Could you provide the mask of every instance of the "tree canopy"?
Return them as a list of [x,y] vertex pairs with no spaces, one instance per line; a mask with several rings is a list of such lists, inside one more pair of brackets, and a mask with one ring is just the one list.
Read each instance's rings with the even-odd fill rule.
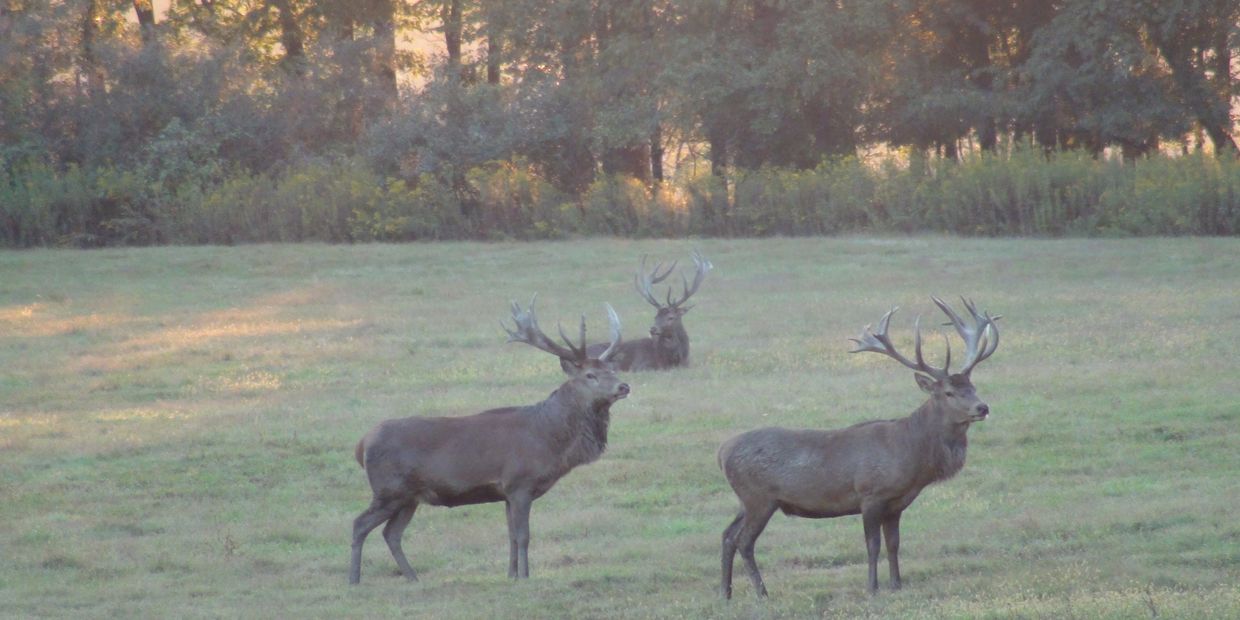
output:
[[147,0],[0,0],[0,165],[9,171],[36,164],[57,170],[110,168],[138,171],[170,186],[217,183],[233,174],[266,174],[309,158],[346,156],[364,159],[375,173],[414,185],[431,178],[470,206],[469,170],[496,162],[520,162],[567,196],[579,196],[600,179],[621,176],[653,189],[669,175],[711,175],[725,183],[743,171],[772,167],[802,171],[876,147],[904,149],[917,156],[955,161],[964,147],[992,152],[1002,144],[1028,143],[1049,151],[1079,150],[1095,155],[1112,146],[1135,158],[1169,141],[1208,146],[1214,153],[1235,153],[1233,59],[1240,44],[1240,1],[1224,0],[511,0],[169,0],[167,7]]

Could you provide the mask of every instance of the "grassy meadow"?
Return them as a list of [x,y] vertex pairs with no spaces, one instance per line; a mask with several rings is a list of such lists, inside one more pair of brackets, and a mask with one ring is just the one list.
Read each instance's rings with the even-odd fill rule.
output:
[[[408,617],[739,618],[872,617],[1240,618],[1240,239],[1012,240],[915,237],[763,240],[641,241],[325,246],[321,245],[10,251],[0,257],[0,617]],[[605,334],[604,300],[617,307],[629,338],[643,337],[654,313],[631,289],[639,255],[686,259],[698,247],[716,264],[685,321],[693,341],[693,367],[659,374],[628,374],[634,394],[614,407],[609,449],[600,461],[572,472],[533,507],[530,581],[509,582],[503,504],[418,510],[404,540],[421,583],[401,580],[377,529],[367,542],[361,586],[347,586],[351,520],[368,505],[369,489],[352,453],[359,437],[382,419],[413,415],[459,415],[542,399],[562,381],[556,361],[529,346],[503,343],[509,301],[537,292],[544,329],[586,313],[594,337]],[[737,504],[714,460],[718,443],[736,433],[763,425],[828,428],[908,414],[923,400],[908,371],[882,355],[848,355],[848,338],[898,304],[890,333],[907,348],[915,314],[938,318],[930,296],[968,295],[1002,319],[1002,346],[973,376],[993,415],[972,429],[968,464],[956,479],[928,488],[903,518],[903,590],[867,597],[860,518],[809,520],[775,516],[757,547],[771,599],[757,602],[737,559],[736,598],[728,605],[717,598],[720,535]]]

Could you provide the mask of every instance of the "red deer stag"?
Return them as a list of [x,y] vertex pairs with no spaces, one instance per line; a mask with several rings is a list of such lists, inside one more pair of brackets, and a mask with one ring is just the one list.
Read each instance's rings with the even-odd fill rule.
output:
[[[695,267],[695,275],[691,285],[682,272],[683,289],[679,300],[672,301],[672,291],[670,285],[664,302],[660,302],[652,291],[652,287],[666,279],[674,270],[677,262],[663,270],[663,263],[658,263],[652,271],[646,271],[646,256],[642,258],[641,266],[634,278],[636,291],[657,310],[654,323],[650,330],[650,337],[623,343],[612,358],[617,369],[623,371],[661,370],[685,366],[689,364],[689,338],[682,322],[684,315],[693,307],[684,305],[696,292],[714,265],[695,251],[691,254]],[[606,342],[590,345],[589,352],[595,353],[607,347]]]
[[966,345],[965,363],[959,373],[950,373],[950,343],[943,368],[931,367],[923,360],[919,319],[916,325],[915,362],[898,353],[886,335],[894,307],[880,319],[876,333],[867,326],[852,352],[870,351],[886,355],[915,371],[916,382],[930,398],[906,418],[865,422],[839,430],[764,428],[746,432],[723,443],[718,454],[719,464],[743,507],[722,535],[722,596],[731,597],[733,561],[738,548],[758,596],[768,595],[754,558],[754,544],[776,509],[794,517],[825,518],[861,514],[868,557],[870,594],[878,589],[877,567],[881,531],[886,539],[891,586],[895,590],[901,586],[898,561],[900,515],[927,485],[953,477],[965,464],[968,426],[987,417],[989,406],[979,398],[969,376],[975,365],[993,355],[1000,339],[995,317],[977,311],[971,301],[963,301],[973,320],[969,325],[942,300],[931,298],[948,317]]
[[374,496],[369,507],[354,520],[350,583],[359,583],[363,542],[372,529],[385,522],[383,536],[401,572],[409,581],[418,579],[401,548],[402,534],[419,505],[454,506],[503,501],[506,505],[510,545],[509,578],[528,578],[529,517],[532,504],[573,468],[597,460],[606,448],[611,406],[628,395],[631,389],[617,377],[609,361],[621,343],[619,318],[609,304],[607,310],[610,322],[610,344],[595,357],[586,353],[585,318],[581,321],[580,346],[575,345],[559,330],[567,346],[561,346],[543,333],[537,323],[532,299],[527,312],[512,302],[513,331],[505,327],[509,342],[522,342],[561,358],[569,369],[570,378],[542,402],[530,406],[498,408],[467,417],[412,417],[383,421],[363,437],[356,447],[356,457],[366,473]]

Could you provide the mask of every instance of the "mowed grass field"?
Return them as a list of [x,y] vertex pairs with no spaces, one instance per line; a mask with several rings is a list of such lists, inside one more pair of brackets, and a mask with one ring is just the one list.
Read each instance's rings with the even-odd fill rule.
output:
[[[818,239],[329,246],[317,245],[3,252],[0,263],[0,617],[256,617],[613,618],[989,617],[1240,618],[1240,239],[988,240],[918,237]],[[694,343],[691,369],[626,375],[635,392],[613,408],[609,450],[600,461],[572,472],[533,507],[530,581],[507,580],[507,537],[502,504],[419,510],[404,538],[421,583],[402,581],[377,529],[367,542],[361,586],[346,586],[352,519],[368,505],[369,489],[352,453],[359,437],[382,419],[414,415],[458,415],[541,400],[563,380],[554,358],[525,345],[503,343],[509,301],[540,292],[538,313],[545,329],[586,313],[594,338],[605,334],[604,300],[617,307],[629,338],[643,337],[654,314],[630,286],[639,255],[683,261],[697,247],[716,264],[685,322]],[[881,355],[849,355],[849,338],[899,304],[891,335],[909,348],[915,314],[939,323],[930,295],[968,295],[1002,318],[1002,346],[973,376],[993,415],[972,429],[968,463],[957,478],[928,488],[903,518],[904,590],[868,597],[860,517],[808,521],[776,515],[757,547],[771,599],[757,602],[738,560],[736,599],[718,600],[719,538],[737,503],[716,465],[715,448],[732,434],[765,425],[834,428],[869,419],[903,417],[923,401],[909,371]],[[938,360],[942,344],[936,335],[926,343]]]

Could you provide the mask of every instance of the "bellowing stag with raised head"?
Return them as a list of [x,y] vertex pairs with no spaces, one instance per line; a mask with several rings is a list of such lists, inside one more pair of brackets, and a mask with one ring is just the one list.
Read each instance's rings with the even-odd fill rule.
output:
[[401,536],[420,505],[453,506],[504,501],[510,542],[509,578],[528,578],[529,517],[532,504],[573,468],[597,460],[607,446],[610,406],[629,395],[630,387],[618,378],[609,362],[621,344],[620,321],[610,305],[606,306],[610,322],[610,343],[595,355],[587,354],[584,315],[581,322],[580,345],[575,345],[559,330],[567,346],[560,345],[544,334],[538,326],[532,298],[527,312],[512,302],[513,330],[507,329],[509,342],[522,342],[557,356],[565,365],[570,378],[544,400],[534,405],[493,409],[466,417],[412,417],[383,421],[360,440],[355,456],[366,472],[373,495],[370,506],[354,520],[350,583],[359,583],[363,541],[376,526],[386,523],[382,534],[401,572],[409,581],[418,579],[401,548]]
[[943,368],[929,366],[923,359],[918,318],[913,361],[896,351],[886,332],[895,307],[882,317],[875,333],[867,325],[853,352],[874,352],[886,355],[913,370],[917,384],[930,397],[907,418],[872,421],[833,431],[763,428],[744,433],[723,443],[717,460],[742,505],[740,513],[722,534],[722,596],[731,597],[733,560],[738,549],[758,596],[767,594],[754,557],[754,544],[776,509],[794,517],[825,518],[861,514],[868,557],[870,593],[878,591],[877,567],[881,533],[886,539],[891,588],[901,587],[898,560],[900,516],[926,486],[953,476],[964,466],[969,425],[985,419],[990,409],[978,396],[969,376],[976,365],[993,354],[1000,340],[995,317],[978,313],[972,302],[964,301],[972,321],[966,322],[942,300],[933,298],[967,345],[963,367],[956,374],[949,371],[951,357],[950,342]]
[[[671,275],[677,266],[675,261],[664,270],[663,263],[658,263],[651,272],[646,269],[646,256],[642,258],[641,265],[634,278],[635,288],[641,297],[656,308],[654,323],[649,332],[651,337],[623,343],[613,357],[617,370],[625,371],[661,370],[685,366],[689,363],[689,338],[682,319],[693,306],[685,304],[696,292],[714,265],[695,251],[691,255],[695,268],[692,284],[682,272],[683,293],[676,300],[672,300],[672,287],[668,287],[665,300],[661,302],[651,289]],[[606,348],[606,342],[590,345],[589,351],[593,353]]]

